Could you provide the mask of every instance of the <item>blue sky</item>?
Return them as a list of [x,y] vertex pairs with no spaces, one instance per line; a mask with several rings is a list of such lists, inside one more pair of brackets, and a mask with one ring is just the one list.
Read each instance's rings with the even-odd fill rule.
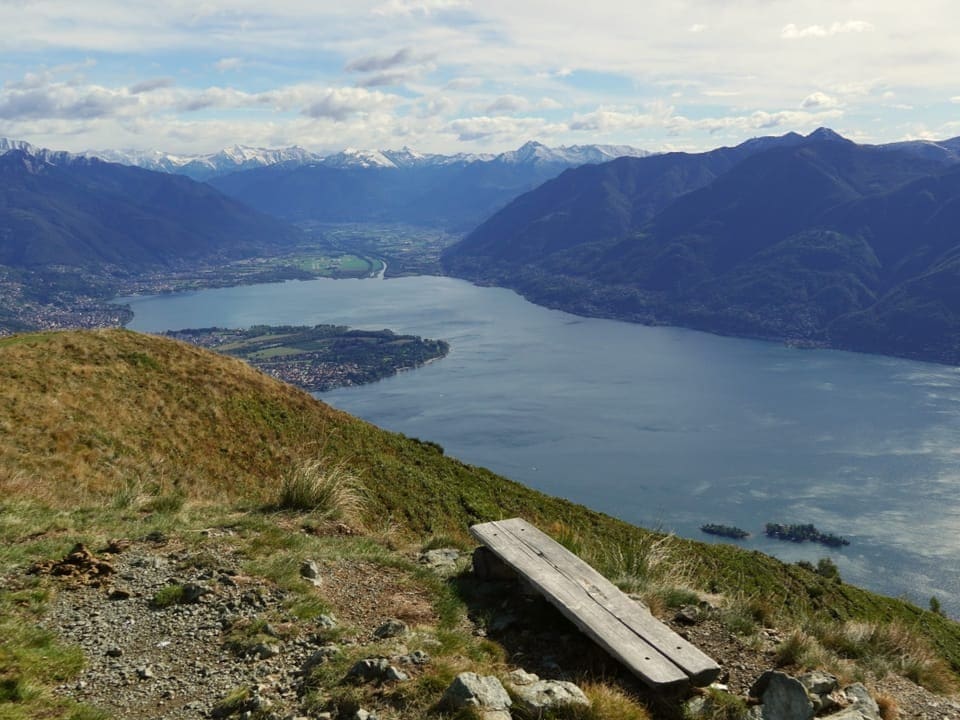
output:
[[0,135],[58,149],[138,148],[187,153],[211,152],[235,143],[271,147],[297,144],[322,153],[347,147],[393,149],[406,145],[425,152],[503,151],[533,138],[550,145],[617,143],[653,150],[701,150],[754,137],[829,126],[854,139],[867,142],[960,136],[960,6],[951,0],[854,0],[690,0],[650,3],[597,0],[575,4],[544,0],[353,0],[341,1],[257,0],[0,0]]

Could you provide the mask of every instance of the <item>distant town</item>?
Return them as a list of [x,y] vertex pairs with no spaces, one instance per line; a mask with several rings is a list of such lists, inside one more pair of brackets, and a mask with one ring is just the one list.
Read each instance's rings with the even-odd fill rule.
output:
[[401,370],[418,367],[448,354],[449,344],[441,340],[431,340],[409,335],[398,335],[388,330],[369,331],[351,330],[342,326],[318,325],[313,327],[299,326],[257,326],[247,329],[202,328],[167,332],[167,336],[245,360],[263,372],[283,381],[312,392],[323,392],[334,388],[373,382],[395,374]]

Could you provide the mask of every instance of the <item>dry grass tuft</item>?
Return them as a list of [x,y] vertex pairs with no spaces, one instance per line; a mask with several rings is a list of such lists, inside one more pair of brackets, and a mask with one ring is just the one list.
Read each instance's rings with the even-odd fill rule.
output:
[[873,695],[878,706],[881,720],[899,720],[900,716],[900,711],[898,702],[893,696],[883,693]]
[[308,512],[320,519],[331,520],[358,520],[364,507],[358,479],[346,467],[344,463],[331,463],[325,459],[322,458],[296,463],[281,479],[276,505],[281,509]]
[[813,633],[825,649],[835,654],[838,658],[851,660],[877,677],[882,677],[888,673],[894,673],[903,676],[935,693],[950,694],[957,690],[957,679],[947,662],[937,654],[928,641],[917,632],[899,622],[881,624],[863,621],[848,621],[844,623],[819,624],[813,628]]
[[563,717],[575,718],[579,720],[650,720],[650,716],[645,707],[612,685],[596,682],[588,682],[580,685],[591,702],[589,707],[573,707],[569,709],[570,714]]
[[827,661],[825,651],[816,638],[797,628],[776,648],[775,660],[777,667],[794,667],[804,669],[811,669],[823,666]]

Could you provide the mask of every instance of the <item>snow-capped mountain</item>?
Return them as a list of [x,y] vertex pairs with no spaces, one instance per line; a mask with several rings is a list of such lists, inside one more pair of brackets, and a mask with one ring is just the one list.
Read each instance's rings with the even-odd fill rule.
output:
[[380,151],[372,151],[347,148],[341,152],[318,159],[319,164],[329,167],[344,169],[345,168],[360,168],[364,169],[375,168],[391,168],[399,166],[384,153]]
[[115,150],[87,151],[84,155],[122,164],[136,166],[152,170],[186,175],[196,180],[204,180],[238,171],[280,164],[300,165],[322,160],[322,156],[298,146],[277,149],[259,148],[235,145],[215,153],[200,155],[180,155],[165,153],[161,151]]
[[496,162],[507,164],[561,164],[570,166],[605,162],[622,156],[643,157],[652,153],[625,145],[580,145],[552,148],[535,141],[529,141],[516,150],[503,153],[492,158]]
[[411,168],[438,166],[464,166],[477,162],[492,162],[502,165],[556,165],[569,166],[603,162],[625,155],[641,157],[651,153],[624,145],[581,145],[553,148],[532,140],[516,150],[498,154],[482,153],[461,153],[450,155],[422,153],[407,147],[396,150],[366,150],[351,148],[332,154],[324,155],[296,146],[274,149],[235,145],[215,153],[195,155],[166,153],[158,150],[93,150],[75,154],[40,149],[26,142],[0,138],[0,154],[16,148],[51,162],[63,161],[69,158],[86,157],[168,173],[181,174],[202,181],[240,171],[277,165],[293,167],[304,165],[319,165],[338,169]]
[[50,163],[56,164],[68,161],[74,157],[70,153],[63,151],[55,151],[43,148],[39,148],[27,142],[9,139],[0,137],[0,155],[13,151],[21,151],[28,155]]

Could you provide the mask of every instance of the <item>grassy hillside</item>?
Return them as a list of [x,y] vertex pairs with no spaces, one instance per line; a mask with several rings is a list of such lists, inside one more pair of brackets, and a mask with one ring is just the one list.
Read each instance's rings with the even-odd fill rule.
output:
[[[0,342],[0,577],[37,560],[59,557],[77,540],[103,543],[108,537],[141,535],[156,527],[171,533],[214,526],[230,513],[275,543],[271,554],[305,541],[283,539],[281,525],[296,530],[296,522],[256,519],[276,510],[279,489],[294,467],[318,459],[357,478],[356,523],[374,536],[391,538],[388,544],[450,542],[471,547],[467,529],[471,523],[519,515],[544,528],[625,587],[640,587],[657,572],[701,591],[737,598],[748,623],[777,621],[808,628],[854,620],[884,624],[895,621],[928,641],[955,671],[960,670],[960,625],[899,600],[878,596],[807,569],[736,548],[660,536],[446,457],[436,444],[389,433],[329,407],[301,391],[268,378],[239,361],[171,340],[119,330],[14,336]],[[22,670],[23,660],[5,639],[0,645],[0,682]],[[0,605],[9,606],[12,597],[3,596]],[[257,539],[261,553],[267,539]]]

